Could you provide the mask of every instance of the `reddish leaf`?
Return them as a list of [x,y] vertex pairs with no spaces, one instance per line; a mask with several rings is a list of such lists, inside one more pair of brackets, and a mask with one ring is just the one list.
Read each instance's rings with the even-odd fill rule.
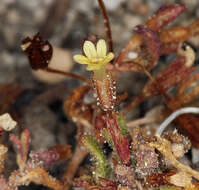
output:
[[37,151],[31,151],[30,156],[29,164],[33,164],[35,166],[41,167],[47,170],[50,169],[53,164],[57,161],[58,161],[59,157],[59,156],[56,152],[52,151],[45,151],[39,150]]
[[179,43],[164,43],[166,44],[161,44],[160,51],[160,55],[163,55],[172,53],[176,52],[179,46]]
[[196,74],[192,76],[188,79],[182,82],[178,89],[176,99],[184,105],[191,102],[198,97],[199,93],[199,86],[197,82],[199,79],[199,73],[196,73]]
[[146,179],[149,185],[152,186],[168,185],[170,184],[167,179],[168,177],[173,175],[177,172],[174,170],[170,170],[169,172],[165,173],[154,173],[148,176],[147,179]]
[[[170,88],[183,80],[191,74],[195,69],[194,67],[186,67],[186,65],[184,63],[184,58],[178,58],[170,64],[163,70],[158,73],[154,78],[154,79],[159,86],[160,86],[162,90],[166,91]],[[154,82],[150,80],[145,86],[142,93],[143,93],[145,97],[151,97],[156,95],[159,94],[157,87],[154,83]]]
[[[74,181],[74,186],[77,187],[83,187],[87,190],[89,189],[92,190],[117,190],[118,184],[116,182],[103,178],[99,177],[99,184],[94,184],[89,177],[90,176],[86,176],[83,178],[84,177],[76,178]],[[86,177],[87,177],[87,179],[83,179]]]
[[181,26],[176,26],[178,27],[174,27],[172,28],[166,29],[160,32],[160,39],[162,43],[177,43],[186,41],[190,37],[190,33],[188,29],[188,28]]
[[71,146],[66,144],[61,145],[60,143],[60,145],[56,145],[50,148],[49,150],[56,152],[59,156],[59,158],[57,159],[61,160],[70,158],[72,153],[71,152]]
[[160,30],[171,22],[185,10],[185,5],[181,4],[169,4],[171,5],[166,5],[161,7],[153,17],[146,22],[147,27],[148,27],[152,30],[157,32],[158,31]]
[[147,64],[149,65],[143,65],[145,66],[147,70],[151,70],[156,64],[159,58],[160,52],[160,43],[159,38],[156,33],[151,30],[145,26],[143,25],[136,26],[135,31],[135,32],[139,34],[143,37],[144,40],[143,40],[146,47],[146,53],[145,50],[141,53],[146,54],[146,55],[142,57],[147,60],[145,61],[150,63]]
[[199,19],[195,20],[189,27],[189,30],[192,36],[195,36],[199,34]]
[[[146,26],[151,30],[155,32],[157,32],[164,27],[174,20],[177,16],[181,14],[185,9],[185,5],[181,4],[170,4],[172,5],[167,5],[160,8],[154,16],[146,22]],[[142,37],[138,34],[134,34],[130,39],[128,43],[122,50],[119,55],[115,60],[115,64],[117,68],[124,60],[127,56],[130,51],[134,51],[137,52],[137,51],[143,43],[143,41]]]
[[130,160],[130,151],[129,142],[128,138],[123,135],[122,134],[119,124],[117,120],[117,116],[114,112],[112,118],[103,117],[104,121],[105,120],[107,127],[107,128],[111,134],[113,139],[114,143],[115,146],[119,156],[122,162],[125,162],[123,163],[128,164]]
[[14,147],[17,154],[17,163],[20,168],[24,168],[26,163],[29,149],[30,139],[30,134],[28,130],[27,129],[22,132],[21,137],[20,139],[14,135],[12,134],[10,135],[10,139],[12,142]]
[[183,58],[178,58],[178,59],[174,61],[161,71],[155,76],[154,75],[154,80],[149,80],[146,84],[142,91],[141,95],[137,97],[136,98],[134,101],[132,101],[130,105],[125,109],[124,113],[126,113],[134,107],[139,104],[145,99],[150,98],[157,95],[161,93],[162,95],[166,97],[166,91],[173,86],[177,84],[187,78],[195,69],[194,67],[187,67],[184,63],[185,59]]
[[185,132],[191,141],[192,144],[197,148],[199,148],[199,134],[198,136],[199,132],[199,117],[194,115],[188,114],[184,115],[183,115],[176,119],[177,122],[179,123],[181,127]]

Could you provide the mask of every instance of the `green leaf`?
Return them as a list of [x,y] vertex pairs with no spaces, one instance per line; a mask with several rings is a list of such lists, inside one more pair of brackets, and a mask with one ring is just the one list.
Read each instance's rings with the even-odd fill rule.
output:
[[106,163],[107,163],[106,157],[105,156],[97,141],[92,136],[88,135],[84,135],[82,138],[82,142],[89,152],[95,159],[96,160],[95,167],[95,171],[94,169],[93,173],[95,177],[96,181],[98,181],[98,177],[107,178],[108,176],[109,170]]
[[118,115],[117,118],[117,120],[120,126],[121,131],[124,136],[128,136],[129,134],[129,133],[126,126],[126,122],[123,116],[122,115]]

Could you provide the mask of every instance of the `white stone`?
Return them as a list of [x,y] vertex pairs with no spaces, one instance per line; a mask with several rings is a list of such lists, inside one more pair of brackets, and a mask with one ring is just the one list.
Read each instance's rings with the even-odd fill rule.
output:
[[6,113],[0,116],[0,127],[6,131],[12,131],[10,130],[14,129],[17,124],[11,117],[8,113]]

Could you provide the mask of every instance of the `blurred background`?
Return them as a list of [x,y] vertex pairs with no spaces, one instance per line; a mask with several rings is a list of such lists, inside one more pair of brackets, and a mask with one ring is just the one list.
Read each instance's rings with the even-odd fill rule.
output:
[[[25,37],[34,35],[39,31],[43,38],[48,40],[56,50],[58,56],[52,67],[62,70],[69,71],[88,77],[90,74],[82,67],[72,61],[72,55],[81,52],[82,43],[84,38],[91,34],[96,34],[101,38],[106,38],[104,24],[102,15],[98,6],[97,0],[1,0],[0,9],[0,114],[8,112],[17,120],[19,124],[15,132],[19,132],[25,128],[30,129],[32,140],[32,149],[40,148],[44,149],[57,144],[67,144],[75,145],[75,137],[76,131],[75,124],[67,117],[63,111],[63,104],[67,97],[71,94],[73,89],[79,86],[82,83],[76,80],[63,77],[53,76],[46,73],[32,72],[27,57],[21,48],[21,42]],[[186,26],[194,21],[194,19],[199,17],[199,0],[104,0],[108,13],[110,19],[115,52],[118,52],[125,45],[132,34],[133,29],[137,24],[142,24],[162,5],[169,3],[185,3],[187,8],[185,12],[175,20],[174,25],[182,25]],[[146,81],[147,77],[143,74],[133,73],[124,73],[121,77],[117,85],[118,92],[128,91],[129,100],[138,95]],[[149,101],[143,103],[135,110],[129,113],[128,119],[134,119],[143,116],[147,110],[156,105],[160,105],[161,99],[157,97]],[[199,39],[192,39],[188,42],[197,51],[199,44]],[[167,64],[173,57],[161,57],[160,62]],[[9,166],[16,167],[12,162],[13,158],[11,153]],[[160,63],[159,69],[162,67]]]
[[[78,52],[82,44],[82,40],[89,34],[98,34],[101,38],[105,37],[105,31],[103,23],[103,19],[96,0],[27,0],[1,0],[0,13],[0,37],[1,41],[0,46],[0,83],[17,81],[21,83],[28,83],[33,79],[29,68],[27,59],[20,47],[22,39],[28,36],[32,36],[39,31],[46,40],[47,38],[53,46],[60,47],[66,49],[70,52],[74,53]],[[180,22],[181,25],[186,25],[192,22],[194,18],[199,17],[199,5],[198,0],[126,0],[104,0],[109,16],[111,23],[114,45],[115,49],[118,51],[128,40],[132,33],[133,27],[144,22],[161,6],[162,4],[175,2],[178,3],[185,3],[187,8],[186,12],[179,17],[176,22]],[[23,72],[23,76],[19,74]]]

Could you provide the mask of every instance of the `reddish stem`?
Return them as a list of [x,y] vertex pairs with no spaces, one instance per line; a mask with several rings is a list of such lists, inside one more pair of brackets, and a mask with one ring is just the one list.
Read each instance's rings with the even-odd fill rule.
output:
[[88,153],[79,146],[81,145],[77,145],[77,146],[73,155],[69,163],[68,162],[68,167],[64,174],[64,176],[62,178],[62,182],[66,184],[65,188],[63,189],[65,190],[69,190],[72,182],[77,170],[79,167],[79,166],[86,156],[87,154]]
[[99,6],[103,15],[104,19],[104,23],[106,30],[105,28],[106,32],[107,40],[108,40],[109,50],[111,52],[113,52],[113,46],[112,37],[110,24],[106,9],[104,4],[103,0],[98,0]]

